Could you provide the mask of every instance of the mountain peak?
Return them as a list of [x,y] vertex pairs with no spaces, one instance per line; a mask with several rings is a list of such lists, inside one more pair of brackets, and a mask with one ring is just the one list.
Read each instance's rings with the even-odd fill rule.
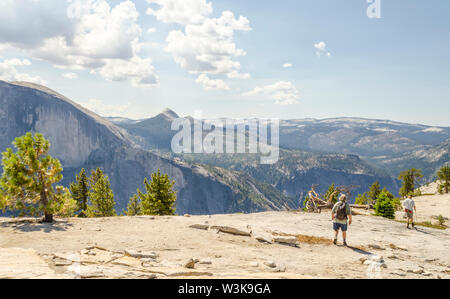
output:
[[176,113],[172,110],[168,108],[164,109],[162,113],[160,114],[165,116],[172,120],[175,119],[179,118],[178,114]]

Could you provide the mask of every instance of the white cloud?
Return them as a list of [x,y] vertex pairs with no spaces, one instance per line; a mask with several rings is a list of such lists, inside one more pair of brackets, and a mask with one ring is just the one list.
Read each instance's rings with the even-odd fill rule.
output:
[[285,63],[284,65],[283,63],[283,68],[289,68],[293,67],[293,64],[289,63]]
[[197,78],[196,82],[203,85],[203,88],[206,90],[228,90],[229,88],[229,86],[222,80],[216,80],[210,79],[207,75],[203,74],[202,74]]
[[146,14],[155,16],[158,20],[167,23],[176,23],[184,25],[191,24],[201,24],[213,11],[211,2],[208,3],[206,0],[147,0],[147,3],[159,5],[158,9],[149,8]]
[[320,57],[323,55],[330,57],[331,55],[331,53],[327,51],[326,47],[326,43],[322,41],[321,42],[314,44],[314,46],[316,49],[316,54],[319,58]]
[[47,82],[42,79],[38,76],[33,76],[23,73],[19,72],[16,67],[20,67],[29,66],[33,63],[26,59],[22,60],[18,59],[8,59],[0,62],[0,80],[7,81],[25,81],[40,84],[46,84]]
[[166,50],[172,54],[176,62],[183,68],[191,73],[199,73],[220,74],[227,75],[231,73],[234,74],[240,70],[241,66],[239,62],[233,60],[232,58],[247,55],[244,51],[237,48],[233,40],[233,34],[235,30],[242,30],[246,31],[251,30],[247,19],[241,16],[239,19],[235,19],[233,13],[225,11],[220,18],[214,19],[206,19],[202,25],[186,25],[185,32],[179,31],[172,31],[167,38],[168,44]]
[[251,77],[251,75],[247,73],[240,73],[237,71],[233,71],[227,74],[227,76],[228,78],[233,79],[250,79]]
[[158,77],[154,74],[154,70],[152,65],[152,61],[150,58],[144,59],[137,57],[135,57],[129,60],[107,60],[105,65],[99,70],[99,74],[106,79],[110,81],[123,81],[130,80],[133,86],[149,87],[158,86],[159,82]]
[[116,105],[106,104],[100,100],[96,99],[90,99],[86,102],[80,102],[81,105],[86,108],[102,116],[107,117],[111,117],[120,115],[124,115],[131,107],[131,103],[127,103],[122,105]]
[[[25,50],[33,57],[47,61],[59,68],[68,69],[87,69],[105,75],[103,68],[110,70],[115,65],[122,69],[123,65],[127,63],[132,64],[139,59],[146,60],[138,55],[141,48],[140,39],[142,31],[137,22],[139,14],[133,2],[129,0],[123,1],[113,7],[105,0],[50,1],[36,0],[28,0],[14,1],[9,0],[1,2],[0,7],[0,43],[9,44],[17,48]],[[145,71],[139,71],[141,78],[136,79],[136,73],[131,77],[132,83],[148,81],[149,77],[157,78],[152,66]],[[10,20],[14,27],[3,20]],[[67,9],[79,4],[72,10]],[[149,86],[147,83],[142,86]]]
[[77,79],[78,77],[79,76],[75,73],[67,73],[63,74],[63,77],[69,79]]
[[298,89],[290,82],[286,81],[280,81],[280,82],[262,87],[256,87],[254,90],[244,93],[243,96],[253,97],[257,96],[262,95],[268,96],[276,100],[275,104],[282,105],[288,105],[297,104],[300,97]]
[[158,30],[156,28],[152,27],[150,28],[146,31],[150,34],[154,33]]
[[203,74],[224,75],[231,79],[245,79],[250,78],[250,74],[240,74],[241,64],[234,58],[246,55],[245,51],[236,47],[234,40],[234,31],[247,31],[251,30],[248,18],[241,16],[237,19],[231,11],[224,11],[219,18],[211,18],[212,10],[212,4],[204,0],[147,0],[149,3],[158,5],[158,8],[152,8],[147,11],[148,15],[153,15],[159,20],[166,23],[176,23],[184,26],[184,30],[175,30],[170,32],[166,40],[167,44],[166,51],[172,54],[175,61],[184,69],[190,73],[197,74]]

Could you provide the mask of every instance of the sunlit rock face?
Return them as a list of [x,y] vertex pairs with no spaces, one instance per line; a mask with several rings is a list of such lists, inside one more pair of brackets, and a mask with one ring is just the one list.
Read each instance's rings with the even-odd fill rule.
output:
[[60,159],[65,167],[73,167],[87,162],[90,154],[95,151],[104,148],[115,148],[128,144],[122,131],[91,112],[86,110],[62,96],[44,87],[25,83],[8,84],[0,81],[0,150],[2,151],[11,146],[11,142],[17,137],[21,136],[30,131],[42,133],[51,143],[51,154]]

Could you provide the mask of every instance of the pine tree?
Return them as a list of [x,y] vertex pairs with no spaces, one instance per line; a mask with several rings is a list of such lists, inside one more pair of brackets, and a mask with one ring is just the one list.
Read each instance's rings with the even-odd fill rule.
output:
[[142,206],[141,201],[138,195],[134,194],[130,199],[127,207],[127,211],[125,211],[125,214],[128,216],[134,216],[141,215],[142,211]]
[[110,217],[117,216],[115,209],[114,195],[110,185],[108,177],[104,175],[104,173],[98,168],[94,171],[93,171],[89,180],[90,181],[89,204],[86,211],[86,216],[91,218],[94,217]]
[[437,172],[437,176],[441,182],[440,186],[439,186],[441,191],[447,193],[449,193],[450,181],[450,166],[444,166]]
[[175,208],[174,206],[177,198],[176,196],[176,192],[172,189],[175,182],[170,180],[169,176],[167,174],[161,175],[159,168],[157,172],[151,175],[151,180],[150,184],[146,178],[144,182],[146,193],[141,192],[138,188],[137,192],[139,197],[142,203],[142,214],[147,215],[175,215]]
[[86,213],[89,196],[89,184],[85,169],[83,168],[80,173],[76,177],[76,182],[73,182],[70,186],[70,190],[73,198],[77,203],[77,212],[79,217],[86,217]]
[[413,195],[415,190],[415,187],[419,179],[423,177],[421,169],[417,169],[413,168],[411,169],[403,172],[399,175],[398,179],[403,181],[402,186],[399,192],[401,196],[405,197],[409,195]]
[[373,184],[372,184],[368,193],[367,194],[368,200],[369,200],[371,204],[375,204],[377,199],[381,192],[381,189],[379,181],[378,180]]
[[389,192],[385,189],[380,194],[377,199],[377,201],[374,207],[376,215],[391,219],[395,219],[395,210],[394,201],[393,203],[394,196]]
[[27,133],[26,135],[15,139],[13,143],[17,150],[15,154],[10,147],[3,154],[2,164],[3,166],[3,174],[0,180],[0,184],[2,193],[2,205],[8,207],[8,209],[20,211],[20,216],[39,216],[43,214],[43,222],[53,222],[53,216],[65,208],[64,214],[70,215],[70,211],[74,210],[75,203],[70,197],[67,189],[59,186],[55,188],[53,185],[61,181],[62,177],[62,170],[61,163],[56,159],[48,155],[50,147],[49,141],[44,138],[42,134]]

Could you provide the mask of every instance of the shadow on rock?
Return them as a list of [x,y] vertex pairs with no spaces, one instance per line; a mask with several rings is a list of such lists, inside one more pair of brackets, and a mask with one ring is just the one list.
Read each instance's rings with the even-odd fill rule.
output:
[[5,228],[11,228],[18,231],[25,232],[37,232],[41,231],[46,233],[50,233],[54,231],[67,231],[68,227],[74,226],[67,221],[61,220],[54,221],[53,223],[44,223],[37,220],[12,220],[14,221],[1,222],[0,227]]

